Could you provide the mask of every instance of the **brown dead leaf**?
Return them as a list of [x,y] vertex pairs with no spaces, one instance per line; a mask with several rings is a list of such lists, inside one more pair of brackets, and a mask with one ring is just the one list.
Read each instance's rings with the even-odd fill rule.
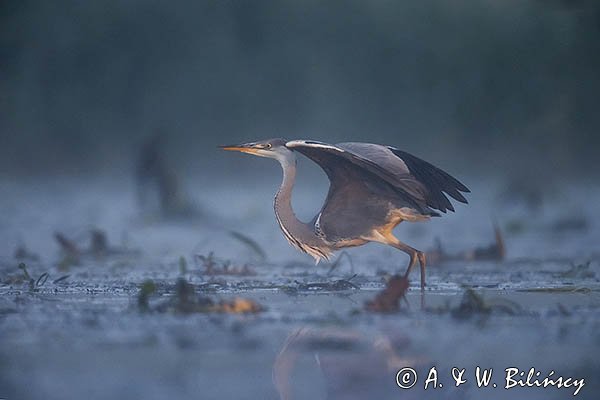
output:
[[409,286],[409,282],[407,277],[397,275],[393,275],[388,281],[385,288],[372,300],[366,302],[365,309],[372,312],[397,312],[400,308],[399,303],[400,299],[404,298]]
[[259,304],[252,300],[243,298],[236,297],[233,300],[220,302],[216,307],[216,311],[221,312],[238,314],[251,313],[257,313],[263,311],[263,307]]

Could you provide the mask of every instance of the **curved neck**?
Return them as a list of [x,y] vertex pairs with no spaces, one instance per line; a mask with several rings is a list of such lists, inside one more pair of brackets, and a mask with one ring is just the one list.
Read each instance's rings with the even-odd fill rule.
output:
[[295,242],[310,244],[318,242],[319,238],[314,232],[312,226],[301,221],[297,218],[292,208],[291,201],[291,197],[296,175],[296,159],[294,154],[290,151],[288,155],[277,158],[281,165],[283,172],[283,181],[275,197],[274,206],[276,217],[283,232],[290,243],[297,245]]

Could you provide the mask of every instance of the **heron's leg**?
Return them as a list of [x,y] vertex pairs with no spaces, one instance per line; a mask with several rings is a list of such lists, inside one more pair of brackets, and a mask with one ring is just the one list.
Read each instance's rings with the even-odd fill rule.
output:
[[417,250],[417,255],[420,266],[421,289],[424,290],[425,284],[425,280],[426,260],[426,256],[424,252],[418,251]]
[[419,261],[421,268],[421,288],[423,289],[425,285],[424,266],[425,268],[424,259],[424,254],[410,246],[396,239],[396,241],[388,244],[406,253],[410,258],[408,266],[404,277],[408,277],[413,268],[416,264],[417,260]]
[[389,245],[409,255],[410,260],[404,277],[408,277],[412,269],[418,260],[420,265],[421,279],[421,290],[424,291],[425,283],[425,277],[426,259],[424,253],[400,241],[390,232],[377,232],[373,240]]

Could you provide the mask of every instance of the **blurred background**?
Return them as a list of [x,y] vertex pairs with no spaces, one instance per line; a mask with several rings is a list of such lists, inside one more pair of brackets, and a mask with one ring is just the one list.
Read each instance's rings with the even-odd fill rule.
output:
[[[600,143],[600,2],[596,0],[375,0],[160,1],[156,0],[52,1],[0,0],[0,399],[129,399],[368,399],[427,398],[421,390],[399,391],[392,378],[401,367],[493,367],[498,372],[512,365],[587,379],[579,398],[597,399],[600,388],[600,216],[592,206],[600,201],[598,150]],[[425,224],[400,224],[398,238],[428,254],[426,306],[419,309],[418,273],[413,272],[406,302],[394,297],[397,312],[381,315],[369,308],[392,274],[405,271],[407,257],[392,248],[370,243],[315,267],[312,259],[289,246],[276,223],[271,204],[282,173],[274,161],[220,151],[216,146],[275,137],[308,138],[326,142],[363,141],[393,145],[423,158],[451,173],[473,190],[455,211]],[[301,157],[293,208],[307,221],[317,213],[327,192],[328,179],[316,165]],[[573,395],[570,389],[525,390],[485,392],[486,398],[564,399]],[[428,397],[465,400],[482,398],[477,388],[451,390],[448,385]],[[239,311],[229,303],[236,296],[254,307]]]
[[550,168],[549,177],[597,175],[596,149],[599,143],[598,94],[600,90],[600,5],[594,0],[502,1],[327,1],[180,1],[175,4],[157,0],[84,2],[56,1],[4,1],[0,5],[0,173],[9,176],[61,174],[110,174],[128,168],[143,141],[160,131],[168,138],[168,150],[180,169],[190,172],[237,172],[247,160],[222,155],[214,148],[218,144],[271,137],[310,138],[331,142],[354,140],[391,144],[461,171],[477,174],[524,171],[534,177]]

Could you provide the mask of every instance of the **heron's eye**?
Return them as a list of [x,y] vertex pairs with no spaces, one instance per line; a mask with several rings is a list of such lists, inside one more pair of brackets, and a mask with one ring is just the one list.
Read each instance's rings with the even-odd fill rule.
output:
[[271,147],[273,146],[269,143],[270,144],[266,144],[265,147],[267,149],[273,148]]

